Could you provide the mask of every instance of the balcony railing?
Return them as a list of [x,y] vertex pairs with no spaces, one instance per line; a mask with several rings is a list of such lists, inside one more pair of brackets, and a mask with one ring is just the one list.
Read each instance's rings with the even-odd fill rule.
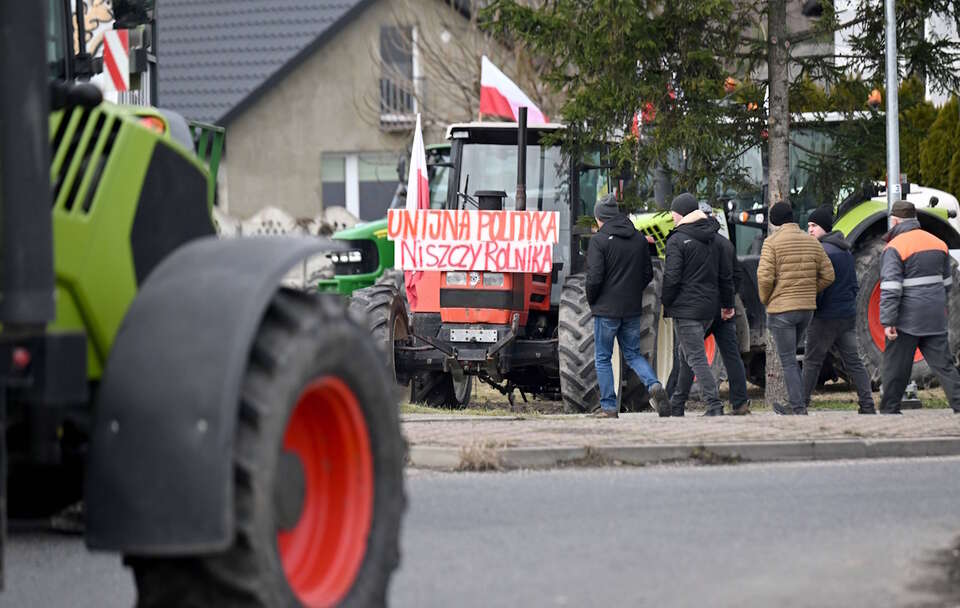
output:
[[398,131],[411,129],[414,125],[418,108],[417,97],[414,92],[417,91],[422,99],[423,85],[423,80],[418,78],[419,82],[382,77],[380,81],[380,129],[386,131]]

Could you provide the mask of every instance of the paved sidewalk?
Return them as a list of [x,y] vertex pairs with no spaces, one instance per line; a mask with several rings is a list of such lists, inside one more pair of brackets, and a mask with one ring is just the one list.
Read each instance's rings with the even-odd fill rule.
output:
[[411,414],[403,416],[403,428],[410,446],[410,461],[413,466],[447,469],[483,469],[544,467],[572,464],[646,463],[663,461],[694,460],[713,462],[951,455],[960,454],[960,416],[948,409],[908,410],[901,416],[860,416],[851,411],[818,411],[805,417],[779,416],[764,412],[742,417],[705,418],[695,415],[679,418],[660,418],[653,413],[626,414],[617,419],[594,419],[583,416],[495,417],[458,417],[454,415]]

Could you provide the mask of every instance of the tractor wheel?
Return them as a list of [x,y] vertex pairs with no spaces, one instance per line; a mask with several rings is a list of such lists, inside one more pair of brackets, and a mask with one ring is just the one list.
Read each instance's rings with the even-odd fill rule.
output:
[[[660,297],[663,275],[663,261],[655,258],[652,263],[653,269],[653,278],[643,293],[643,310],[642,314],[644,329],[644,334],[641,339],[641,350],[648,363],[655,367],[657,359],[658,330],[661,316],[661,304]],[[621,400],[621,410],[637,412],[652,409],[646,388],[635,373],[628,366],[624,365],[625,380]],[[665,377],[662,382],[666,382]]]
[[384,355],[385,363],[391,377],[396,378],[395,357],[395,340],[406,338],[409,333],[409,321],[405,300],[391,284],[378,284],[354,291],[350,298],[349,309],[351,313],[358,315],[358,320],[366,325],[377,346]]
[[452,374],[444,372],[428,372],[413,378],[410,385],[410,402],[436,408],[463,409],[468,407],[472,392],[473,376],[467,376],[459,383],[455,381]]
[[[593,316],[586,299],[584,274],[574,274],[567,277],[563,285],[559,310],[558,345],[561,395],[566,411],[573,413],[589,412],[599,408],[600,394],[595,365],[595,350]],[[622,386],[623,371],[624,367],[618,344],[615,340],[611,358],[615,386]],[[624,392],[621,388],[617,393],[618,407]]]
[[167,606],[385,606],[388,582],[399,561],[399,529],[406,502],[403,484],[404,443],[381,354],[369,339],[367,329],[351,319],[338,300],[281,290],[274,298],[260,326],[245,372],[233,446],[235,534],[230,547],[222,553],[186,558],[127,558],[134,570],[140,607]]
[[376,279],[375,285],[391,285],[406,299],[405,293],[404,276],[404,272],[401,270],[393,268],[389,268],[383,271],[381,276]]
[[[879,317],[880,289],[880,258],[885,244],[881,239],[877,238],[863,245],[855,254],[856,270],[859,287],[857,299],[857,333],[859,349],[866,368],[875,388],[879,388],[882,354],[885,344],[883,329]],[[955,358],[960,351],[960,290],[955,286],[948,291],[948,334],[950,350]],[[921,387],[931,386],[937,379],[918,350],[915,355],[911,379]],[[954,285],[960,282],[960,274],[956,263],[952,263]]]
[[585,287],[585,274],[572,274],[567,276],[563,284],[559,309],[558,349],[562,400],[567,411],[573,413],[590,412],[599,406],[600,397],[595,366],[595,355],[593,317],[587,301]]

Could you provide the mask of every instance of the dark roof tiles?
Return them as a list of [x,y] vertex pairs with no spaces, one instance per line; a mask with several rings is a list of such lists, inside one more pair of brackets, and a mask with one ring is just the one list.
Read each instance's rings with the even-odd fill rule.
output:
[[157,0],[158,36],[158,98],[161,106],[180,112],[188,119],[219,123],[228,122],[232,115],[266,88],[269,81],[280,78],[365,6],[370,0],[337,1],[253,0]]

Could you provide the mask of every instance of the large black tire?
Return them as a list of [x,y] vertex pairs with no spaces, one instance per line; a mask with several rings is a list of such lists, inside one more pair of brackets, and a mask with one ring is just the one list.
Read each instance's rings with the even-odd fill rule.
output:
[[383,354],[386,367],[392,377],[396,380],[395,355],[395,340],[406,338],[409,333],[409,320],[405,299],[392,284],[384,283],[357,290],[350,296],[349,311],[364,320],[376,345]]
[[473,376],[465,376],[463,382],[459,383],[455,382],[452,374],[441,372],[428,372],[414,377],[410,386],[410,403],[421,404],[436,408],[462,409],[468,406],[471,398],[473,382]]
[[[661,296],[663,276],[663,261],[655,258],[652,262],[653,270],[653,278],[643,292],[643,302],[642,315],[644,330],[640,346],[643,355],[652,366],[656,366],[657,354],[658,332],[662,310],[661,303]],[[638,412],[653,409],[645,386],[629,366],[624,365],[624,380],[623,393],[621,397],[621,410]],[[662,383],[666,384],[666,378],[661,378]]]
[[595,365],[595,355],[593,317],[587,301],[585,287],[585,274],[570,274],[563,283],[559,308],[558,347],[561,389],[561,395],[566,411],[573,413],[591,412],[598,407],[600,398]]
[[[349,317],[340,300],[282,290],[274,298],[261,323],[245,372],[233,446],[235,536],[230,548],[219,554],[184,558],[127,558],[134,570],[140,607],[226,606],[265,607],[306,605],[385,606],[388,582],[399,561],[399,529],[406,502],[403,485],[404,443],[381,355],[367,335],[367,329]],[[293,540],[323,549],[327,562],[301,563],[297,581],[287,577],[282,559],[284,542]],[[310,596],[308,589],[313,583],[330,585]],[[343,485],[329,485],[317,479],[339,479]]]
[[401,270],[393,268],[388,268],[375,280],[375,285],[391,285],[406,299],[405,293],[404,272]]
[[[875,388],[879,387],[881,380],[880,372],[883,352],[877,342],[882,343],[882,329],[879,329],[879,320],[876,302],[871,310],[871,299],[880,281],[880,259],[885,243],[878,237],[862,245],[854,254],[859,288],[857,299],[857,333],[859,352]],[[948,303],[949,312],[948,327],[948,335],[950,350],[955,360],[960,352],[960,289],[958,285],[960,274],[957,264],[953,261],[953,287],[949,290]],[[914,363],[911,377],[920,388],[935,385],[938,380],[924,359]],[[874,317],[871,331],[871,313]]]
[[[585,276],[581,274],[568,275],[563,285],[559,310],[558,342],[561,395],[566,411],[573,413],[591,412],[600,406],[600,394],[595,365],[595,350],[593,317],[587,301],[585,289]],[[624,367],[618,345],[615,341],[611,360],[615,385],[622,385]],[[622,389],[617,391],[618,409],[624,393]]]

